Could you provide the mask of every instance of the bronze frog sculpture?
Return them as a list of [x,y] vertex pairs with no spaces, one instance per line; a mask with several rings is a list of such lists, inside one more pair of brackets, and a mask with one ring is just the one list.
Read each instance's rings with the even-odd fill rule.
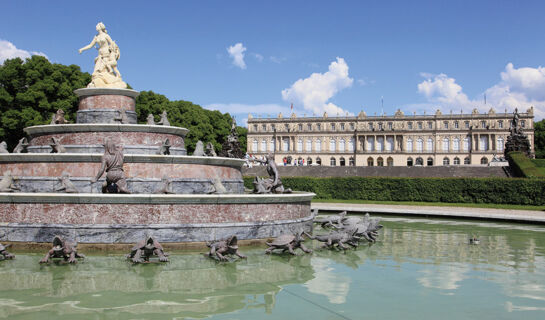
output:
[[305,239],[304,240],[303,234],[310,238],[310,236],[305,232],[301,231],[294,234],[287,234],[281,235],[275,239],[271,242],[265,242],[269,247],[265,252],[266,254],[270,254],[276,249],[282,249],[282,252],[288,251],[291,255],[296,255],[294,249],[299,248],[306,253],[310,253],[313,251],[305,247],[303,243]]
[[54,238],[52,243],[53,245],[52,249],[48,251],[48,252],[40,261],[40,263],[50,263],[52,258],[61,258],[70,263],[77,263],[76,258],[86,258],[83,254],[78,253],[76,250],[76,244],[71,244],[67,242],[60,236],[56,235]]
[[7,248],[11,245],[9,244],[5,246],[0,243],[0,257],[4,257],[2,258],[6,260],[14,259],[15,257],[15,256],[7,251]]
[[247,257],[239,252],[239,248],[237,243],[238,241],[236,235],[233,235],[225,240],[215,241],[216,242],[207,243],[207,245],[210,249],[208,256],[212,258],[216,258],[221,261],[230,261],[225,255],[235,255],[243,259]]
[[131,259],[133,263],[138,263],[149,262],[150,257],[154,256],[158,257],[160,262],[169,262],[168,256],[169,255],[165,253],[161,244],[150,236],[147,237],[147,238],[138,243],[131,249],[131,253],[127,255],[127,259]]

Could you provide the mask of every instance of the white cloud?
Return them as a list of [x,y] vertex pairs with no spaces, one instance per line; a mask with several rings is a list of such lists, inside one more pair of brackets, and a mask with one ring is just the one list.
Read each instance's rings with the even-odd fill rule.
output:
[[282,58],[274,56],[270,56],[269,59],[273,62],[279,64],[280,64],[288,59],[285,58]]
[[[420,73],[426,80],[418,84],[418,92],[427,99],[427,103],[417,105],[427,111],[433,112],[437,109],[441,109],[443,112],[451,110],[470,112],[473,108],[477,108],[481,112],[487,112],[492,106],[497,112],[502,112],[506,109],[510,112],[517,108],[523,112],[532,106],[534,107],[534,114],[537,121],[545,117],[545,68],[540,67],[536,68],[526,67],[516,69],[512,63],[508,63],[504,71],[500,73],[501,80],[495,85],[485,90],[475,98],[471,99],[463,92],[462,86],[457,83],[455,79],[444,74],[435,75],[427,73]],[[483,94],[486,94],[487,104],[485,105],[483,99]],[[405,106],[404,109],[409,110],[411,106]]]
[[230,46],[230,47],[226,49],[230,56],[230,57],[234,58],[232,63],[236,66],[242,69],[246,69],[246,64],[244,60],[244,53],[247,49],[248,48],[244,47],[242,43],[236,43],[234,46]]
[[341,90],[352,86],[354,80],[349,77],[348,70],[349,68],[344,59],[337,57],[336,61],[331,62],[328,72],[322,73],[313,73],[307,78],[298,80],[289,88],[282,90],[282,96],[285,101],[292,102],[298,105],[302,105],[304,109],[320,115],[324,112],[334,116],[337,114],[344,115],[346,111],[332,103],[328,101]]
[[9,41],[3,40],[0,39],[0,64],[4,62],[4,61],[8,59],[12,59],[18,57],[24,59],[31,57],[33,55],[39,55],[43,56],[47,58],[47,57],[43,52],[29,51],[19,49]]
[[252,53],[252,56],[257,60],[260,62],[262,62],[264,58],[263,55],[262,55],[258,53]]

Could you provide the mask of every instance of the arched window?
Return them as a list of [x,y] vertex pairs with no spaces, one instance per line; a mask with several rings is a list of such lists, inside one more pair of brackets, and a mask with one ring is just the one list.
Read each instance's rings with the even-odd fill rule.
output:
[[460,165],[460,159],[457,157],[456,156],[453,160],[453,164],[456,165]]
[[271,139],[269,143],[269,150],[270,152],[274,152],[275,148],[276,148],[276,144],[274,139]]
[[367,164],[368,166],[372,166],[374,165],[374,161],[372,157],[369,157],[367,160]]
[[387,160],[387,166],[389,166],[389,167],[394,165],[394,161],[392,157],[388,157]]
[[[408,140],[407,138],[407,152],[412,152],[413,150],[413,141],[410,137]],[[412,163],[412,158],[411,161]]]
[[309,139],[307,139],[306,142],[306,147],[305,151],[307,152],[311,152],[312,150],[312,141]]
[[[315,142],[315,151],[317,152],[321,152],[321,140],[319,139],[318,138]],[[318,159],[317,162],[318,164]]]
[[432,138],[428,138],[427,140],[427,144],[426,149],[428,152],[433,152],[433,140]]
[[449,151],[449,140],[448,138],[444,138],[443,141],[443,151]]
[[486,157],[482,157],[480,162],[482,163],[480,164],[487,164],[488,163],[488,159]]
[[410,156],[407,160],[407,166],[413,166],[413,160]]
[[427,166],[433,166],[433,162],[434,162],[432,157],[429,157],[427,160]]
[[497,139],[496,150],[502,152],[503,152],[504,148],[504,139],[502,137],[498,137]]
[[302,152],[303,150],[303,141],[302,139],[298,139],[297,146],[297,152]]
[[317,157],[319,158],[316,158],[316,164],[321,166],[322,162],[321,164],[321,158]]
[[355,148],[355,139],[353,138],[352,137],[349,141],[348,148],[350,149],[347,151],[351,152],[354,152]]
[[387,137],[386,140],[386,151],[390,151],[390,152],[394,150],[394,141],[393,137]]
[[443,165],[450,165],[450,161],[448,157],[445,157],[443,160]]
[[418,166],[423,166],[423,158],[419,157],[417,157],[415,161],[415,165]]
[[341,157],[339,163],[340,166],[344,166],[346,165],[345,158],[343,157]]
[[333,157],[331,157],[330,160],[330,166],[336,166],[336,159]]
[[419,138],[418,138],[416,142],[416,148],[417,152],[423,152],[423,139]]
[[330,142],[329,152],[335,152],[336,150],[336,140],[332,138],[331,137]]
[[355,162],[354,157],[350,157],[349,160],[349,166],[355,166]]
[[463,151],[469,151],[471,147],[471,141],[469,137],[465,137],[463,140]]
[[379,157],[377,160],[377,166],[382,166],[380,167],[384,166],[384,161],[382,157]]
[[254,152],[257,152],[258,150],[258,142],[255,138],[252,143],[252,150],[250,151]]
[[339,151],[341,152],[345,152],[345,141],[344,139],[340,139],[339,144]]
[[377,137],[377,151],[384,151],[385,148],[384,143],[384,138],[382,137]]
[[266,140],[261,140],[261,150],[259,151],[264,152],[268,151],[267,150],[266,145],[267,144]]
[[373,151],[375,150],[374,141],[374,137],[367,137],[367,151]]
[[456,151],[460,151],[460,142],[459,138],[454,138],[453,141],[453,150]]
[[313,161],[312,162],[312,158],[308,157],[306,161],[308,162],[306,163],[308,167],[309,166],[312,165]]
[[465,157],[464,160],[464,164],[467,165],[471,164],[470,158],[469,157]]

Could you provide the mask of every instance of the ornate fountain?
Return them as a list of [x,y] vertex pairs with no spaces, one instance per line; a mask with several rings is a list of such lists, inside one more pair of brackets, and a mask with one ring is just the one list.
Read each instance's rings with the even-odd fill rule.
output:
[[[4,176],[0,184],[0,241],[25,242],[50,242],[55,234],[82,243],[135,243],[150,233],[161,242],[211,241],[235,235],[240,239],[260,239],[272,237],[295,230],[308,230],[312,228],[311,200],[314,194],[299,192],[284,194],[245,194],[241,170],[244,160],[226,157],[188,156],[183,139],[189,130],[169,125],[165,112],[161,124],[136,124],[135,99],[139,93],[126,87],[117,68],[119,49],[106,32],[103,23],[96,26],[98,34],[89,45],[80,49],[80,53],[96,45],[99,51],[91,82],[87,88],[74,90],[79,99],[76,124],[66,123],[61,112],[54,115],[51,124],[24,128],[29,140],[22,139],[14,153],[0,153],[0,171]],[[97,175],[102,169],[106,175]]]

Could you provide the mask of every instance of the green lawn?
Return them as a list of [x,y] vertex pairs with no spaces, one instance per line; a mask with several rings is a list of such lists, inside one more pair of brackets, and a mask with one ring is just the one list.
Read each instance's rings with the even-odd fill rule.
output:
[[329,199],[313,199],[312,202],[335,203],[343,203],[366,204],[374,204],[397,205],[431,206],[458,207],[470,207],[483,208],[504,209],[527,210],[541,211],[545,211],[545,206],[516,205],[502,204],[469,203],[454,203],[432,202],[421,202],[399,201],[382,201],[360,200],[351,200]]

